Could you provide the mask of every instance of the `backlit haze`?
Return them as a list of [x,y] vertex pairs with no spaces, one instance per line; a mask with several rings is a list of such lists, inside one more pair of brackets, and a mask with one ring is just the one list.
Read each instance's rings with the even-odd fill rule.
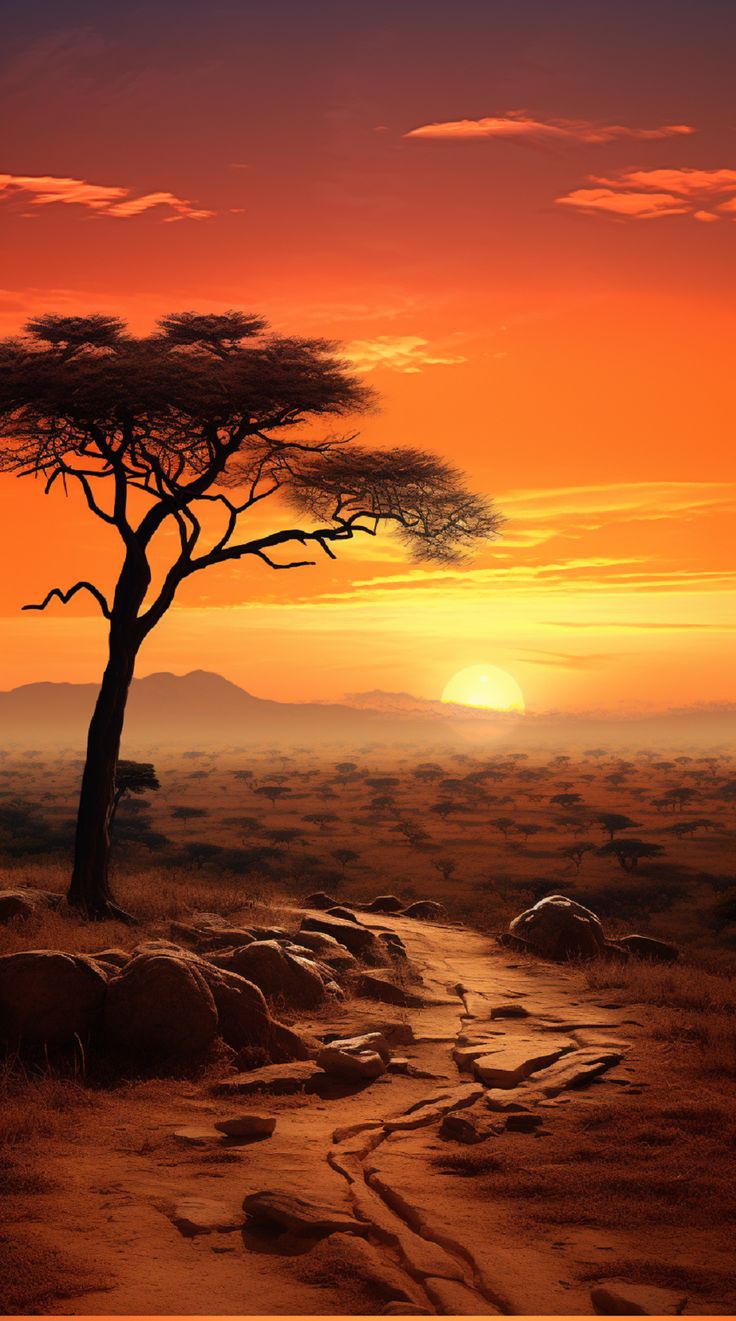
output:
[[[470,2],[248,3],[53,4],[48,0],[7,14],[0,72],[5,144],[0,162],[0,242],[5,255],[0,322],[7,335],[38,311],[116,313],[143,332],[168,310],[243,308],[265,314],[277,330],[334,337],[381,397],[381,410],[359,422],[366,443],[419,445],[453,458],[476,488],[491,493],[508,519],[502,538],[470,563],[451,568],[411,564],[391,537],[348,546],[338,562],[281,574],[246,562],[196,577],[143,650],[138,671],[212,669],[264,698],[332,699],[374,688],[438,699],[454,673],[479,663],[498,666],[519,682],[529,711],[676,707],[734,700],[734,512],[736,504],[732,397],[736,267],[736,120],[722,111],[731,104],[736,10],[728,3]],[[1,689],[41,679],[89,682],[101,673],[105,625],[83,600],[36,615],[20,614],[20,606],[88,575],[108,587],[119,550],[115,540],[59,482],[46,499],[40,481],[0,478]]]

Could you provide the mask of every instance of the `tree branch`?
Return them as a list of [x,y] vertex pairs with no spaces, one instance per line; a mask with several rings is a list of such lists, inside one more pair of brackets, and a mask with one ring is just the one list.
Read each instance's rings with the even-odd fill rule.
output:
[[26,611],[31,610],[43,611],[53,598],[58,598],[65,606],[77,592],[84,591],[89,592],[97,602],[104,617],[109,620],[111,616],[110,608],[104,595],[97,587],[86,581],[79,581],[66,592],[59,588],[51,589],[41,603],[34,603],[25,605],[21,608]]

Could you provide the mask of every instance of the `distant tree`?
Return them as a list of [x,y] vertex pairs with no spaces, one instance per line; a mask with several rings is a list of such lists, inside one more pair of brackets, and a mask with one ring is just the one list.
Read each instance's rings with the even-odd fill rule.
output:
[[161,787],[152,763],[146,763],[121,759],[117,762],[115,774],[115,787],[109,822],[112,824],[121,799],[131,794],[140,795],[149,792],[158,791]]
[[621,831],[636,828],[638,824],[626,815],[615,813],[601,813],[596,818],[596,823],[609,835],[609,839],[613,840],[615,835]]
[[637,869],[640,859],[651,859],[663,853],[663,845],[630,839],[614,839],[598,850],[599,856],[614,856],[621,867],[628,872],[632,872]]
[[266,831],[266,837],[275,845],[284,845],[287,849],[294,843],[298,841],[302,838],[302,833],[298,828],[290,827],[283,827]]
[[253,769],[236,769],[233,773],[235,778],[245,782],[249,782],[253,780],[254,774]]
[[432,864],[446,882],[450,881],[457,869],[457,864],[455,860],[446,856],[442,856],[432,860]]
[[[454,467],[426,453],[413,449],[370,451],[334,434],[314,441],[298,430],[367,407],[371,396],[325,341],[270,335],[262,318],[237,311],[223,314],[174,313],[163,318],[152,335],[136,339],[116,317],[44,315],[27,323],[25,336],[0,342],[0,471],[40,478],[47,493],[57,484],[80,495],[92,513],[119,537],[121,564],[112,595],[84,577],[68,588],[53,587],[30,609],[44,609],[54,598],[65,604],[82,591],[93,599],[109,626],[108,659],[90,726],[79,803],[74,866],[67,898],[91,918],[129,918],[112,899],[109,881],[110,821],[115,791],[115,773],[129,689],[141,645],[170,608],[181,586],[203,570],[247,559],[279,571],[313,564],[315,552],[334,560],[336,547],[388,525],[422,558],[445,562],[495,536],[501,520],[487,501],[468,492]],[[254,507],[262,513],[275,502],[271,528],[243,526]],[[283,518],[284,502],[295,510],[295,527]]]
[[572,863],[575,869],[576,874],[579,874],[583,860],[588,853],[595,850],[595,844],[590,842],[577,842],[571,845],[565,846],[560,850],[562,855]]
[[491,820],[490,825],[492,826],[503,834],[504,838],[508,837],[509,833],[514,827],[514,823],[513,819],[506,817],[501,817]]
[[583,802],[582,795],[575,793],[562,792],[554,795],[550,799],[550,803],[566,808],[576,807]]
[[187,804],[183,804],[172,809],[172,816],[185,822],[192,819],[197,819],[205,817],[208,813],[206,808],[196,806]]
[[211,862],[220,857],[224,851],[220,845],[204,841],[190,841],[184,847],[184,853],[199,871],[205,863]]
[[325,833],[333,823],[339,819],[335,813],[329,812],[307,813],[302,819],[309,824],[317,826],[321,833]]
[[358,860],[360,856],[358,852],[346,847],[333,850],[332,855],[341,867],[343,874],[349,864]]
[[358,770],[358,765],[354,762],[346,761],[348,762],[341,762],[336,764],[335,769],[342,776],[348,776]]
[[257,795],[266,797],[274,807],[277,802],[289,795],[292,791],[288,786],[271,783],[257,787],[254,791]]
[[527,840],[542,831],[542,826],[536,823],[530,822],[517,823],[516,828],[517,832],[523,836]]

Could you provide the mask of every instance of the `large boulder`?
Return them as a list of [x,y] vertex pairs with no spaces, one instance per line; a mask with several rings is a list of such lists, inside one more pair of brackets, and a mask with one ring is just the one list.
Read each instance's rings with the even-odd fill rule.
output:
[[436,901],[426,899],[415,901],[403,910],[403,916],[418,919],[434,921],[439,919],[446,915],[446,909],[442,904]]
[[230,924],[218,914],[196,914],[189,923],[173,921],[170,928],[172,935],[192,945],[198,950],[207,950],[244,945],[256,939],[250,928],[237,927]]
[[44,909],[57,909],[61,902],[62,896],[53,892],[44,891],[31,888],[19,887],[0,891],[0,925],[15,920],[25,921]]
[[241,1052],[255,1052],[260,1059],[264,1057],[274,1063],[306,1059],[310,1052],[308,1046],[297,1033],[272,1017],[263,993],[256,985],[233,971],[203,963],[201,971],[216,1005],[220,1033],[227,1044]]
[[356,959],[345,946],[333,937],[323,932],[302,930],[298,933],[298,941],[299,945],[307,948],[334,971],[346,971],[355,967]]
[[604,952],[606,941],[601,922],[593,912],[565,896],[555,895],[545,897],[532,907],[513,919],[509,927],[510,934],[523,940],[531,951],[545,958],[558,961],[577,958],[593,958]]
[[171,953],[142,953],[137,955],[109,982],[104,1015],[105,1036],[110,1044],[136,1054],[169,1057],[194,1057],[202,1054],[210,1047],[218,1031],[218,1011],[200,961],[191,956],[181,957]]
[[313,909],[326,910],[339,905],[339,900],[335,899],[324,892],[315,892],[306,897],[304,901],[305,906]]
[[331,936],[350,951],[355,957],[367,963],[378,966],[385,962],[385,949],[372,931],[356,921],[348,921],[340,918],[325,916],[306,916],[302,921],[300,933],[314,931],[324,933]]
[[90,956],[44,950],[15,953],[0,958],[0,1041],[12,1046],[24,1043],[39,1045],[63,1045],[78,1038],[82,1041],[97,1024],[105,996],[107,980],[103,969]]
[[324,983],[317,968],[306,960],[292,955],[274,940],[254,942],[248,945],[212,956],[211,961],[219,967],[238,974],[257,986],[269,1000],[279,1002],[287,1006],[303,1009],[313,1008],[322,1003],[325,997]]
[[617,945],[622,946],[636,957],[654,962],[671,963],[676,962],[680,954],[677,946],[659,939],[639,934],[630,934],[617,939]]
[[383,895],[376,898],[366,905],[366,911],[374,913],[383,913],[387,914],[400,912],[404,907],[404,902],[397,897],[392,895]]

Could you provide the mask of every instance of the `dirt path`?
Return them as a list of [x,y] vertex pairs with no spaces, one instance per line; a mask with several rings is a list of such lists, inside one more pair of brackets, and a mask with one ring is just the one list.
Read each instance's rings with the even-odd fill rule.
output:
[[[443,1178],[435,1166],[438,1154],[468,1149],[439,1137],[441,1111],[460,1109],[502,1129],[507,1116],[488,1107],[485,1090],[469,1072],[459,1073],[452,1051],[480,1037],[495,1060],[565,1051],[561,1060],[582,1059],[590,1047],[624,1056],[589,1092],[605,1086],[619,1094],[636,1085],[639,1050],[636,1025],[625,1011],[581,992],[574,974],[546,965],[517,961],[469,930],[392,918],[375,920],[373,927],[398,931],[423,977],[424,1008],[403,1010],[361,999],[349,1001],[315,1023],[315,1030],[349,1035],[392,1019],[411,1024],[415,1042],[396,1049],[409,1058],[409,1072],[391,1072],[367,1086],[288,1096],[218,1098],[209,1084],[143,1084],[103,1098],[85,1114],[79,1135],[65,1147],[49,1149],[47,1169],[53,1190],[34,1196],[32,1214],[14,1227],[40,1251],[61,1250],[92,1271],[100,1284],[47,1309],[64,1314],[316,1314],[378,1312],[391,1299],[442,1314],[589,1314],[589,1288],[574,1281],[598,1264],[603,1274],[624,1244],[602,1234],[532,1233],[513,1221],[507,1208],[479,1198],[471,1179]],[[264,1190],[296,1193],[358,1216],[365,1234],[306,1239],[243,1228],[243,1196]],[[190,1143],[175,1136],[177,1130],[252,1110],[277,1115],[276,1131],[268,1140],[230,1147],[214,1136]],[[213,1204],[220,1230],[189,1235],[176,1226],[185,1202],[192,1197]],[[487,1152],[498,1140],[528,1165],[542,1137],[530,1132],[502,1132],[479,1148]],[[545,1127],[560,1106],[584,1105],[587,1092],[567,1092],[539,1106]],[[493,1008],[511,1003],[527,1012],[525,1017],[491,1018]],[[492,1090],[501,1105],[513,1092]],[[335,1140],[335,1133],[349,1126],[359,1130]]]

